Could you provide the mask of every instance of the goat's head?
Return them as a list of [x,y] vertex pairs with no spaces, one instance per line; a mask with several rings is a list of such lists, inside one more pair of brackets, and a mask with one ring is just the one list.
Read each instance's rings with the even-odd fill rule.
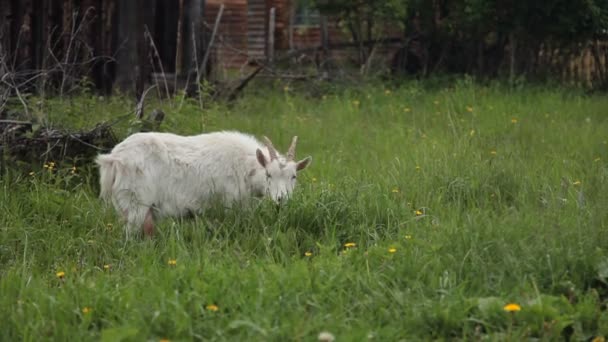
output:
[[297,140],[297,136],[294,136],[291,144],[285,157],[280,155],[274,147],[271,141],[266,137],[264,137],[264,142],[268,149],[269,155],[269,159],[265,156],[261,150],[257,148],[256,155],[258,163],[264,168],[266,180],[265,193],[272,198],[272,200],[279,204],[285,201],[289,198],[295,187],[297,178],[297,173],[307,167],[312,162],[312,157],[309,156],[299,161],[295,161],[295,152]]

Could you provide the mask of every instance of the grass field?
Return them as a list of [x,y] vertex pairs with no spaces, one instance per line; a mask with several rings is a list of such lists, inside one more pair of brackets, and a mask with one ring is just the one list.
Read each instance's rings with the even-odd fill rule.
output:
[[[440,88],[410,82],[399,87],[374,86],[331,91],[314,98],[298,95],[298,88],[251,92],[233,106],[214,105],[201,113],[195,102],[177,100],[161,103],[168,116],[161,129],[186,135],[230,128],[270,137],[280,150],[286,150],[292,135],[299,135],[298,156],[313,155],[312,165],[301,174],[295,197],[278,212],[267,202],[248,212],[219,211],[191,219],[162,221],[153,240],[124,241],[120,219],[97,198],[97,171],[85,167],[72,170],[71,165],[38,166],[29,173],[6,172],[0,180],[0,341],[74,340],[134,341],[185,340],[281,341],[314,341],[322,330],[333,333],[337,341],[498,340],[587,340],[608,335],[608,250],[608,97],[532,87],[510,89],[496,85],[484,86],[462,81]],[[71,100],[52,100],[44,104],[49,121],[67,126],[88,127],[99,121],[122,116],[132,104],[120,98],[82,97]],[[123,121],[118,132],[124,138],[128,124]]]

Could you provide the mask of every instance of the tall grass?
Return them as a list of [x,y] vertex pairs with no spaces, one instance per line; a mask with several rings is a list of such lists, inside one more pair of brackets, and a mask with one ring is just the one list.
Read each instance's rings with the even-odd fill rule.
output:
[[[231,128],[269,137],[284,150],[293,135],[299,135],[298,156],[313,155],[313,164],[300,176],[296,197],[278,211],[265,201],[251,211],[219,211],[190,219],[165,219],[153,240],[124,241],[120,219],[97,199],[96,171],[86,168],[71,172],[71,165],[57,165],[54,169],[33,167],[32,174],[4,173],[0,183],[0,340],[282,340],[314,340],[320,331],[330,331],[340,340],[408,340],[489,338],[493,340],[588,338],[608,335],[608,316],[604,310],[608,291],[608,233],[608,125],[606,97],[532,87],[509,89],[496,85],[480,86],[464,80],[442,88],[430,88],[415,82],[396,87],[366,87],[327,91],[318,97],[302,96],[297,88],[252,91],[234,105],[215,105],[201,112],[194,101],[157,103],[168,115],[162,129],[186,135]],[[81,127],[122,116],[131,104],[122,98],[83,97],[48,102],[48,120],[70,127]],[[522,311],[505,312],[506,303],[518,303]],[[128,121],[118,124],[119,136],[127,135]]]

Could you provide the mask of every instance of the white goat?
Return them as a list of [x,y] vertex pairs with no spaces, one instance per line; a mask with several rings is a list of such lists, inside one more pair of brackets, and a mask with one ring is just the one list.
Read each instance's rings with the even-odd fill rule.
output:
[[294,136],[286,157],[279,154],[266,136],[263,144],[250,135],[234,132],[217,132],[192,136],[182,136],[166,133],[138,133],[130,136],[115,147],[110,154],[100,155],[95,159],[100,168],[100,196],[107,201],[111,200],[116,210],[123,215],[127,223],[127,237],[142,230],[147,235],[152,235],[154,230],[154,220],[165,216],[178,216],[203,210],[216,197],[229,207],[236,202],[244,204],[253,197],[268,196],[278,203],[287,200],[296,185],[296,172],[306,168],[312,160],[311,156],[294,162],[297,137]]

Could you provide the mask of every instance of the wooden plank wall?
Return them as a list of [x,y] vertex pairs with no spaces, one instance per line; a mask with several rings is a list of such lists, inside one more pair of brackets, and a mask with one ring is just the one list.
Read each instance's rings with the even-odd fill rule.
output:
[[247,52],[247,25],[248,21],[247,12],[247,0],[207,0],[204,14],[207,27],[212,28],[221,4],[225,6],[223,15],[218,30],[219,37],[216,40],[212,49],[214,57],[214,65],[222,69],[239,68],[246,64],[248,59]]

